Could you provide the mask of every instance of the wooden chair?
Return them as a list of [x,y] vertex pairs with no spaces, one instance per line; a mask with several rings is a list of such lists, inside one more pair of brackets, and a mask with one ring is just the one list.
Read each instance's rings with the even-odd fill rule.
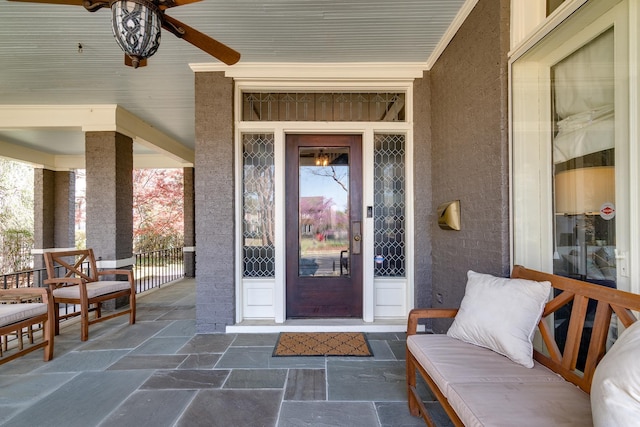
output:
[[[52,325],[54,318],[54,304],[49,288],[19,288],[17,289],[0,289],[0,314],[0,336],[4,342],[11,335],[16,335],[17,343],[17,351],[9,350],[7,345],[4,350],[9,353],[4,355],[0,344],[0,365],[40,348],[44,348],[44,361],[49,361],[53,357],[54,341],[54,329]],[[32,333],[33,327],[42,324],[42,341],[24,348],[22,339],[25,327]],[[29,338],[33,344],[33,334]]]
[[[55,314],[55,334],[59,335],[59,320],[65,318],[80,315],[81,319],[81,341],[87,341],[89,325],[100,322],[119,316],[129,314],[129,323],[134,325],[136,312],[136,290],[132,270],[108,270],[98,271],[92,248],[84,250],[77,250],[45,253],[45,261],[48,278],[43,282],[49,285],[54,300]],[[102,302],[121,297],[129,297],[129,305],[127,309],[117,311],[106,316],[102,316]],[[63,315],[59,314],[59,303],[80,305],[80,311]],[[99,280],[105,276],[126,276],[128,280]],[[95,319],[89,319],[89,311],[96,311]],[[58,276],[55,271],[60,271]]]

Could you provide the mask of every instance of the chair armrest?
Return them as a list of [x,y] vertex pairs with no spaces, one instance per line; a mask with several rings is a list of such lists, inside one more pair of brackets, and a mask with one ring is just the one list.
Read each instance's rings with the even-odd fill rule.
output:
[[459,309],[431,308],[424,308],[422,309],[418,308],[410,311],[408,319],[407,330],[407,335],[412,335],[416,334],[418,321],[419,319],[432,318],[453,318],[457,313]]
[[133,282],[133,270],[120,269],[118,270],[106,270],[98,271],[98,277],[100,276],[113,275],[125,275],[127,276],[129,281]]

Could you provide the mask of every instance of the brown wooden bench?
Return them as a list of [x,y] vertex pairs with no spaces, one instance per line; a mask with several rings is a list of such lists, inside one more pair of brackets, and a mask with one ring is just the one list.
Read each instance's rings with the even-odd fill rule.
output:
[[[134,325],[136,314],[136,289],[132,271],[124,269],[98,271],[94,254],[92,249],[44,253],[48,278],[43,282],[50,287],[53,296],[55,309],[55,335],[59,334],[59,319],[80,315],[81,319],[81,341],[87,341],[89,334],[89,325],[104,321],[119,316],[129,314],[129,323]],[[102,303],[116,298],[126,297],[130,300],[128,307],[105,316],[102,315]],[[59,315],[59,307],[60,303],[80,305],[80,310],[63,316]],[[125,276],[127,280],[112,280],[106,276]],[[91,311],[96,311],[96,316],[92,319],[88,318]]]
[[[0,345],[0,365],[40,348],[44,348],[44,360],[48,361],[53,357],[54,341],[54,329],[52,323],[54,319],[53,301],[50,292],[47,288],[21,288],[17,289],[0,289],[0,312],[0,336],[5,345],[5,354]],[[42,339],[34,344],[33,335],[30,335],[30,341],[32,345],[24,347],[22,339],[25,328],[32,334],[34,328],[42,330]],[[15,351],[6,344],[10,335],[15,335],[17,340]]]
[[[492,414],[501,413],[497,418],[513,417],[521,420],[511,425],[558,425],[549,419],[568,419],[570,425],[591,425],[591,414],[589,395],[596,367],[605,354],[613,313],[625,329],[637,321],[632,311],[640,311],[640,296],[606,287],[515,266],[510,277],[551,282],[554,297],[545,306],[538,328],[539,333],[533,353],[534,368],[528,369],[492,351],[456,339],[443,334],[418,334],[417,327],[420,319],[455,317],[459,309],[413,309],[409,316],[407,330],[407,380],[409,409],[413,416],[422,416],[429,427],[436,424],[425,406],[416,386],[418,371],[455,426],[464,426],[463,419],[493,419]],[[559,347],[554,338],[554,317],[561,309],[569,312],[567,333],[563,351]],[[527,408],[519,410],[521,404]]]

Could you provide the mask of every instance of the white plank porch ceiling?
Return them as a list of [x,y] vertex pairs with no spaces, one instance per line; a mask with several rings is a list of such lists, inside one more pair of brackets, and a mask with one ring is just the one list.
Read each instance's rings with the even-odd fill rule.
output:
[[[82,7],[0,1],[0,105],[65,104],[118,104],[171,137],[194,149],[194,74],[188,65],[218,61],[164,30],[158,52],[150,58],[148,67],[135,70],[123,65],[123,54],[112,36],[109,9],[90,13]],[[466,0],[279,0],[265,1],[243,0],[204,0],[198,3],[169,9],[168,14],[241,52],[241,63],[315,63],[394,62],[426,63],[463,6]],[[66,150],[60,141],[66,141],[69,149],[83,141],[83,136],[59,130],[47,132],[0,128],[0,141],[53,153]]]

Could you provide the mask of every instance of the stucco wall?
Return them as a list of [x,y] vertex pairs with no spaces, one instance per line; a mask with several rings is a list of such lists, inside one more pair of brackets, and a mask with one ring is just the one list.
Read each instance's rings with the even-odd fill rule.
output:
[[[51,170],[39,168],[34,168],[34,247],[37,249],[50,248],[55,247],[54,228],[55,222],[51,220],[55,215],[55,172]],[[45,265],[41,263],[36,266],[38,267]],[[42,257],[36,257],[37,259]]]
[[[195,247],[195,170],[192,166],[183,168],[184,202],[184,247]],[[195,252],[189,251],[184,251],[184,273],[186,277],[195,277]]]
[[415,233],[414,265],[415,269],[414,280],[414,306],[419,307],[432,307],[432,261],[431,257],[432,249],[431,239],[432,233],[431,225],[435,219],[431,194],[432,190],[431,177],[431,94],[429,80],[429,72],[425,72],[423,78],[414,80],[413,96],[414,100],[413,106],[414,112],[414,146],[413,150],[414,184],[414,192],[413,196],[415,211],[414,215]]
[[233,81],[220,73],[195,73],[195,117],[196,150],[195,169],[197,176],[195,183],[196,253],[197,272],[196,277],[196,333],[224,333],[227,325],[233,324],[235,320],[234,243],[234,202],[233,111]]
[[55,173],[55,218],[54,237],[55,247],[75,247],[75,172],[59,171]]
[[131,213],[133,209],[133,186],[132,182],[133,160],[133,140],[128,136],[115,132],[86,132],[85,136],[86,180],[86,244],[88,248],[93,248],[96,256],[105,260],[118,260],[130,258],[132,254],[133,217]]
[[[507,55],[509,44],[509,0],[480,0],[474,9],[430,72],[431,93],[432,199],[434,211],[440,203],[459,199],[461,207],[462,231],[445,231],[436,226],[435,217],[432,221],[433,307],[451,307],[458,306],[464,294],[467,270],[506,276],[509,272],[508,160]],[[435,322],[434,330],[441,331],[448,327],[448,322]]]

